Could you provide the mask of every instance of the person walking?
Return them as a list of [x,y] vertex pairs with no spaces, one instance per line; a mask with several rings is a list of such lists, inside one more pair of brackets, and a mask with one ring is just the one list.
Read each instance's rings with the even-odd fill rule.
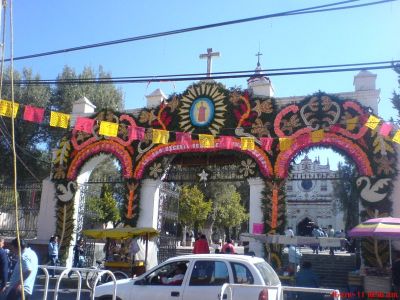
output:
[[3,249],[4,245],[4,239],[2,238],[0,238],[0,294],[2,294],[5,292],[6,288],[6,284],[8,280],[9,265],[8,264],[8,257],[7,252]]
[[[304,261],[300,270],[296,275],[296,286],[300,287],[304,287],[315,288],[319,287],[319,279],[312,269],[312,265],[310,261]],[[323,299],[322,295],[319,294],[303,292],[299,292],[297,296],[297,300],[321,300]]]
[[[18,300],[22,299],[22,293],[24,293],[24,298],[27,300],[31,297],[33,292],[34,284],[38,269],[38,259],[37,255],[27,244],[24,240],[20,240],[21,258],[16,260],[18,261],[15,266],[11,277],[6,300]],[[18,240],[14,239],[11,243],[11,251],[18,255]],[[22,270],[23,285],[22,287],[20,268]],[[22,262],[21,267],[20,266],[20,262]]]
[[235,254],[235,250],[231,239],[227,239],[225,244],[223,246],[221,250],[222,253],[229,254]]
[[209,246],[206,236],[204,234],[200,234],[200,238],[195,241],[193,249],[193,253],[196,254],[208,254],[210,253]]
[[288,254],[289,268],[292,274],[296,274],[298,270],[298,266],[300,265],[300,261],[302,256],[302,254],[299,249],[293,245],[290,245],[288,250]]
[[[73,249],[74,255],[73,259],[73,263],[72,267],[78,268],[82,268],[84,265],[85,260],[84,255],[84,240],[81,238],[79,238],[76,244]],[[68,275],[69,279],[71,277],[72,271],[70,271]]]
[[[58,258],[59,250],[58,237],[56,236],[52,236],[50,239],[48,246],[48,254],[50,262],[50,265],[55,266],[58,264],[59,256]],[[53,269],[52,272],[52,277],[56,276],[55,275],[55,269]]]

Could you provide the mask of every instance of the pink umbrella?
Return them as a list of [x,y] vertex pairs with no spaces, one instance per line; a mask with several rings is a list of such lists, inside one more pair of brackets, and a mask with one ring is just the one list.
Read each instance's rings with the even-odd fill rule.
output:
[[383,218],[376,218],[367,220],[358,225],[349,231],[348,234],[351,237],[374,237],[380,239],[389,239],[390,257],[390,265],[392,260],[391,241],[393,239],[400,238],[400,218],[385,217]]

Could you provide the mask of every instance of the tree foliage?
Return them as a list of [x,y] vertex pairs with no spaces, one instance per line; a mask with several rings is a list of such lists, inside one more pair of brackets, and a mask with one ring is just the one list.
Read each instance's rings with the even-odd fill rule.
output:
[[[397,111],[398,115],[397,116],[397,121],[400,121],[400,90],[398,93],[394,92],[393,93],[393,97],[392,95],[391,101],[393,105],[393,106]],[[396,72],[399,76],[398,82],[399,84],[399,90],[400,88],[400,64],[398,64],[394,66],[395,73]]]
[[[69,79],[89,79],[110,78],[112,74],[105,72],[101,66],[96,71],[86,66],[80,74],[66,65],[58,77],[58,82],[55,86],[43,85],[29,85],[22,82],[41,79],[39,74],[34,75],[30,69],[25,69],[21,72],[14,71],[14,100],[20,104],[46,108],[45,121],[41,124],[24,121],[22,116],[23,110],[21,106],[15,122],[15,140],[17,156],[17,170],[18,180],[21,182],[42,180],[50,174],[51,151],[67,130],[48,126],[49,118],[48,112],[52,110],[70,114],[74,102],[83,97],[87,98],[100,110],[104,108],[110,108],[118,110],[123,109],[123,96],[122,91],[111,84],[66,84],[62,81]],[[13,164],[11,142],[11,118],[0,117],[0,152],[5,159],[0,159],[0,167],[2,171],[0,175],[0,181],[8,182],[12,180],[13,170]],[[2,99],[11,100],[11,85],[3,84],[1,95]],[[104,173],[103,177],[114,176],[115,170],[105,167],[100,171]],[[10,68],[4,72],[4,81],[10,81]]]
[[199,227],[203,226],[204,222],[206,221],[207,217],[211,210],[212,204],[210,201],[205,201],[204,195],[197,186],[184,185],[182,188],[179,200],[179,219],[182,225],[187,226],[192,228]]
[[86,200],[86,207],[90,213],[89,218],[95,222],[102,223],[104,227],[110,222],[112,222],[113,226],[117,226],[121,219],[120,214],[120,210],[117,202],[114,198],[113,193],[112,186],[108,184],[104,184],[102,188],[101,197],[91,197]]
[[357,173],[357,169],[354,164],[346,160],[343,164],[339,163],[338,168],[339,180],[333,182],[334,188],[334,194],[339,200],[339,208],[343,211],[345,224],[345,230],[346,232],[360,223],[358,219],[359,213],[359,195],[357,191],[356,183]]

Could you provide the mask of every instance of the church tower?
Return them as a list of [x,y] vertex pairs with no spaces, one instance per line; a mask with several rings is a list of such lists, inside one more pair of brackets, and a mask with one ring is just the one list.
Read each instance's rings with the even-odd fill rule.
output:
[[270,79],[262,73],[262,69],[260,63],[260,56],[263,55],[259,52],[255,55],[259,57],[258,58],[257,66],[253,75],[247,80],[248,86],[248,88],[252,93],[255,96],[273,97],[274,95],[274,89],[273,87]]

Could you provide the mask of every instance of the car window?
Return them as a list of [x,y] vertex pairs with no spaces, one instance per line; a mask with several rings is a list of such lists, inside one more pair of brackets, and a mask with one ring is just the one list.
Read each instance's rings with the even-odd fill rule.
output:
[[281,284],[279,278],[276,273],[270,265],[265,262],[259,262],[261,263],[256,263],[254,264],[255,266],[258,270],[260,272],[265,284],[268,285],[273,286]]
[[243,284],[252,284],[254,283],[254,279],[252,275],[250,270],[244,265],[240,263],[238,263],[232,262],[231,264],[233,272],[234,278],[234,283]]
[[220,261],[196,261],[195,265],[194,265],[190,279],[189,285],[194,286],[204,286],[217,285],[221,285],[225,283],[229,283],[229,274],[227,266],[224,262]]
[[178,262],[173,262],[166,264],[155,270],[149,274],[144,278],[146,284],[153,285],[181,285],[183,281],[184,276],[185,276],[189,261],[176,261]]

